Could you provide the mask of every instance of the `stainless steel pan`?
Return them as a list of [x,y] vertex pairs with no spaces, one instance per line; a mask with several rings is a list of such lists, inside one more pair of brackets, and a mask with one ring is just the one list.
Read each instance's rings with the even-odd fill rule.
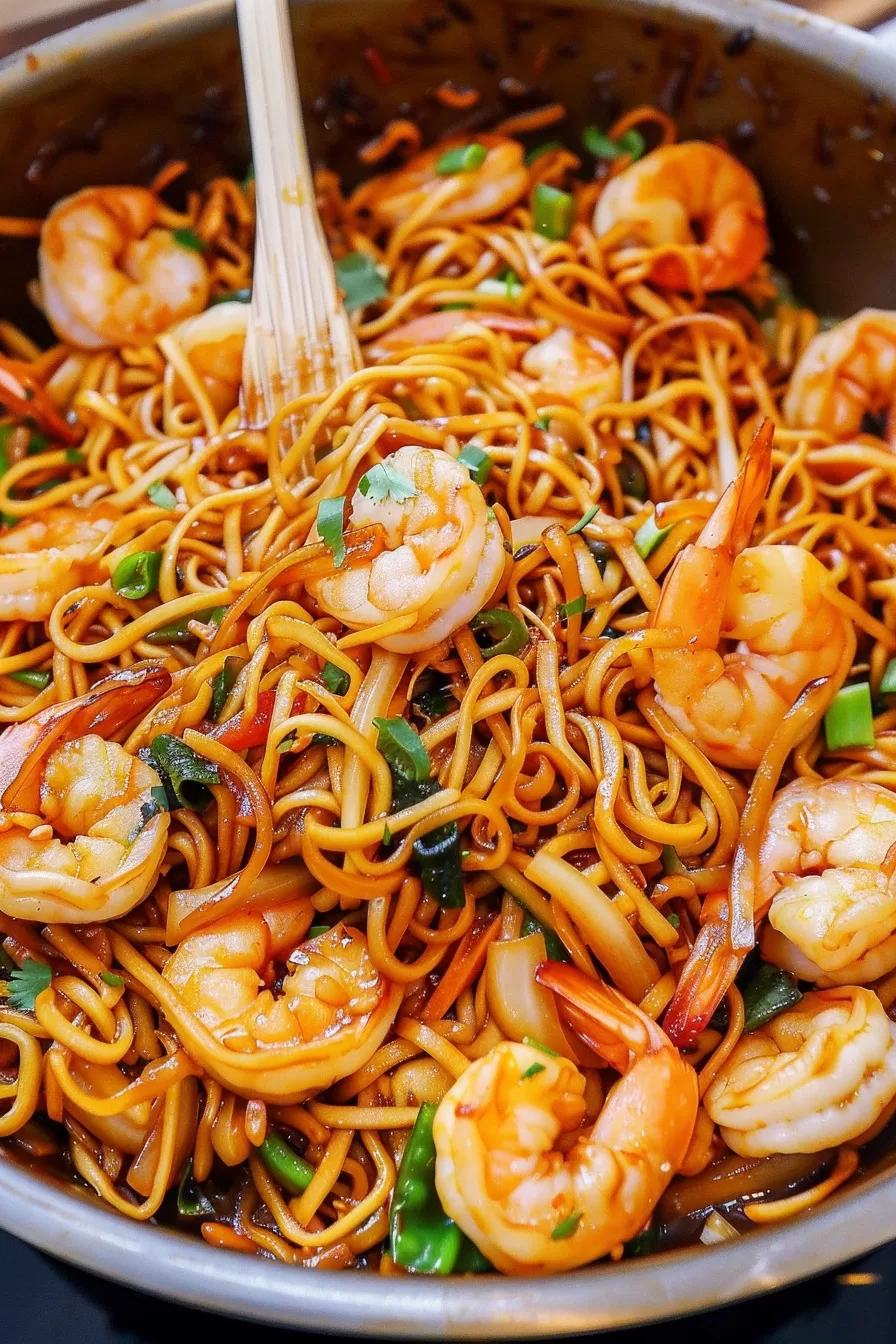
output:
[[[508,75],[529,86],[521,101],[556,95],[570,107],[570,135],[588,120],[607,122],[616,107],[659,101],[678,116],[685,134],[728,136],[761,179],[770,203],[778,256],[800,291],[822,311],[844,314],[866,304],[896,307],[896,229],[896,63],[867,36],[764,0],[579,0],[570,4],[489,0],[332,0],[295,6],[297,44],[313,152],[352,170],[355,148],[404,100],[413,105],[445,77],[481,86],[486,115],[508,115],[520,87],[499,84]],[[777,1288],[869,1250],[896,1235],[896,1193],[886,1156],[862,1181],[798,1220],[713,1249],[699,1247],[547,1279],[409,1279],[306,1271],[220,1251],[173,1231],[134,1223],[99,1207],[94,1199],[32,1174],[0,1157],[0,1225],[72,1263],[141,1289],[214,1310],[309,1329],[395,1337],[502,1338],[583,1332],[682,1315]],[[152,0],[45,42],[0,66],[0,214],[35,214],[61,195],[89,182],[143,180],[170,154],[189,158],[198,181],[217,171],[243,172],[248,152],[232,6],[224,0]],[[33,243],[0,241],[2,312],[33,323],[23,289],[34,268]],[[379,87],[362,52],[376,45],[394,77]],[[544,44],[552,56],[538,81],[531,78],[533,57]],[[426,123],[429,135],[445,129],[445,114]]]

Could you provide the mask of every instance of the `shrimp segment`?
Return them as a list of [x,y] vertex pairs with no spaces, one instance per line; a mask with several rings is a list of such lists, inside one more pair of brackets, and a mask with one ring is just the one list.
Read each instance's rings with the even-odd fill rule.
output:
[[[180,323],[172,332],[193,367],[203,380],[213,407],[221,417],[238,405],[242,374],[242,364],[249,312],[248,304],[232,301],[218,304]],[[181,390],[177,379],[175,391]]]
[[551,335],[529,348],[521,360],[521,371],[536,382],[533,391],[547,389],[549,401],[561,396],[581,406],[586,415],[593,417],[604,403],[617,400],[621,390],[621,370],[615,352],[605,343],[590,335],[577,335],[570,328],[558,327]]
[[698,141],[659,147],[609,181],[598,201],[594,217],[594,231],[600,238],[621,224],[632,224],[632,240],[657,249],[670,248],[651,262],[650,278],[660,285],[677,290],[716,290],[739,286],[754,273],[769,247],[763,199],[755,178],[738,160],[714,145]]
[[177,242],[171,230],[155,227],[159,212],[159,198],[144,187],[88,187],[56,203],[42,227],[39,251],[40,286],[46,316],[58,337],[87,350],[140,344],[151,340],[179,320],[203,310],[209,296],[209,273],[201,253]]
[[685,1156],[696,1118],[698,1101],[696,1075],[656,1024],[619,994],[572,967],[549,962],[538,967],[537,980],[557,994],[559,1005],[585,1040],[625,1073],[612,1087],[596,1123],[569,1147],[557,1140],[579,1129],[585,1109],[585,1078],[571,1061],[507,1040],[468,1067],[442,1100],[432,1126],[436,1149],[436,1185],[444,1208],[496,1267],[506,1273],[529,1274],[569,1270],[603,1257],[642,1229]]
[[[364,1065],[385,1038],[401,1003],[404,989],[387,981],[372,964],[363,933],[341,924],[307,942],[301,942],[314,914],[307,898],[273,907],[261,913],[249,912],[225,918],[187,937],[166,964],[163,975],[176,992],[165,1004],[166,1013],[189,1052],[212,1077],[241,1096],[289,1105],[319,1092]],[[287,963],[281,991],[274,991],[275,963]]]
[[796,1008],[778,1015],[762,1029],[743,1036],[706,1093],[704,1103],[729,1147],[743,1156],[817,1152],[855,1139],[876,1121],[896,1094],[896,1030],[875,993],[860,987],[847,986],[808,993]]
[[864,415],[891,411],[896,393],[896,312],[866,308],[851,318],[816,336],[809,342],[791,377],[783,405],[786,422],[791,427],[823,429],[839,442],[850,439],[862,430]]
[[398,501],[391,495],[381,499],[358,488],[351,499],[351,525],[358,529],[379,522],[385,529],[388,547],[367,565],[342,569],[331,577],[309,581],[308,589],[328,613],[355,630],[373,627],[407,613],[417,612],[416,622],[408,631],[379,640],[383,648],[405,654],[430,648],[468,622],[482,608],[502,577],[505,555],[501,530],[467,469],[444,451],[406,444],[388,458],[389,469],[399,474],[410,497]]
[[393,228],[426,204],[428,197],[451,181],[456,189],[427,216],[427,224],[453,225],[494,218],[513,206],[525,193],[529,180],[529,174],[524,162],[523,149],[519,142],[496,134],[479,134],[475,142],[485,147],[487,154],[482,164],[473,171],[442,175],[436,169],[446,152],[469,143],[462,139],[446,140],[414,156],[399,170],[376,178],[362,187],[365,204],[381,227]]
[[156,807],[150,791],[162,783],[154,769],[92,729],[112,735],[156,701],[170,686],[170,674],[159,669],[119,673],[84,696],[44,710],[26,722],[12,725],[0,739],[0,912],[41,923],[86,923],[118,919],[145,898],[153,888],[166,851],[169,815]]
[[95,551],[120,516],[111,506],[100,504],[82,508],[65,505],[47,508],[0,534],[0,620],[42,621],[49,616],[57,602],[82,584],[98,581],[103,577]]
[[865,984],[896,969],[896,882],[888,856],[896,841],[896,796],[890,790],[854,779],[825,781],[795,780],[779,793],[770,812],[760,850],[756,898],[760,909],[768,906],[769,927],[764,931],[761,943],[764,958],[822,986]]
[[[778,545],[747,546],[770,479],[772,426],[766,421],[748,451],[737,479],[726,490],[696,542],[683,550],[667,575],[654,619],[655,628],[682,631],[681,648],[654,651],[654,678],[659,701],[676,724],[716,763],[729,768],[756,768],[785,716],[809,681],[849,669],[846,652],[855,639],[850,620],[826,598],[831,576],[818,559],[802,547]],[[733,650],[720,652],[722,639],[735,643]]]

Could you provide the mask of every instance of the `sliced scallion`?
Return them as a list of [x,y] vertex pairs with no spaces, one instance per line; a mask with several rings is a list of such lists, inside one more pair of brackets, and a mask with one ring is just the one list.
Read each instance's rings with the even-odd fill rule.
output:
[[374,259],[368,253],[352,252],[335,263],[335,272],[338,283],[343,292],[343,304],[348,313],[388,296],[387,285]]
[[345,497],[322,499],[318,505],[317,518],[317,531],[322,541],[332,552],[334,564],[338,568],[343,565],[346,557],[346,550],[344,534],[344,522]]
[[22,669],[7,674],[10,678],[34,689],[43,690],[49,685],[52,679],[52,672],[48,670],[28,669]]
[[377,748],[393,770],[406,779],[418,782],[426,780],[430,777],[432,767],[428,752],[416,730],[402,718],[374,718],[373,723],[378,732]]
[[655,514],[651,514],[637,530],[633,537],[635,548],[643,560],[648,559],[672,530],[672,525],[661,527],[657,526]]
[[496,642],[489,647],[481,648],[481,656],[485,659],[504,654],[515,654],[528,643],[528,635],[525,625],[514,613],[501,608],[483,610],[474,617],[471,623],[471,628],[475,634],[481,631],[487,632]]
[[533,194],[533,220],[535,231],[552,240],[566,239],[571,231],[574,215],[574,201],[570,194],[545,183],[538,183]]
[[139,600],[145,598],[157,590],[162,558],[161,551],[137,551],[123,558],[112,573],[112,584],[114,591],[129,600]]
[[875,741],[870,685],[865,681],[841,688],[825,715],[824,722],[826,744],[829,751],[856,746],[872,747]]
[[888,663],[881,681],[879,689],[881,694],[892,694],[896,693],[896,658],[892,658]]
[[435,166],[437,175],[444,176],[474,171],[484,163],[488,152],[485,146],[479,143],[473,142],[446,150],[437,161]]
[[490,474],[493,464],[492,458],[477,444],[470,441],[461,451],[457,460],[467,467],[474,482],[481,486],[485,484]]

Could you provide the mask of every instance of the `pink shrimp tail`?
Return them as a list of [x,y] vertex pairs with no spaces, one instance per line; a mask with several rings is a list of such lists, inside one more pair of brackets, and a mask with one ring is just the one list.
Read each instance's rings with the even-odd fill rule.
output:
[[748,949],[734,950],[731,945],[729,926],[729,903],[726,893],[717,893],[708,897],[704,903],[701,927],[664,1018],[663,1026],[671,1041],[680,1048],[692,1047],[701,1033],[708,1025],[736,976]]
[[767,418],[762,422],[747,451],[737,477],[727,488],[696,542],[698,546],[712,550],[725,549],[734,557],[749,545],[754,526],[767,492],[771,476],[771,457],[774,429],[772,421]]
[[668,1043],[663,1032],[656,1023],[615,989],[589,976],[574,966],[547,960],[538,966],[535,973],[538,983],[553,991],[560,1001],[558,1005],[566,1019],[579,1035],[617,1071],[625,1073],[631,1065],[633,1055],[636,1059],[660,1049]]

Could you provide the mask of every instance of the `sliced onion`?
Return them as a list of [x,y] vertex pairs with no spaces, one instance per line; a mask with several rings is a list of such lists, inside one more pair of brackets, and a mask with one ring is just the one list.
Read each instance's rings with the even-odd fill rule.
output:
[[704,1245],[713,1245],[739,1238],[742,1234],[718,1212],[714,1210],[708,1215],[699,1239]]
[[811,1154],[779,1154],[763,1158],[750,1158],[732,1154],[707,1168],[697,1177],[677,1179],[669,1186],[660,1203],[660,1218],[665,1222],[732,1201],[745,1195],[768,1194],[776,1197],[788,1193],[793,1186],[808,1179],[831,1163],[835,1155],[832,1149]]
[[553,994],[535,981],[535,968],[547,958],[544,936],[539,931],[524,938],[493,941],[488,950],[486,968],[486,993],[490,1013],[507,1038],[520,1042],[527,1036],[563,1056],[584,1064],[595,1064],[595,1056],[584,1044],[563,1028]]

